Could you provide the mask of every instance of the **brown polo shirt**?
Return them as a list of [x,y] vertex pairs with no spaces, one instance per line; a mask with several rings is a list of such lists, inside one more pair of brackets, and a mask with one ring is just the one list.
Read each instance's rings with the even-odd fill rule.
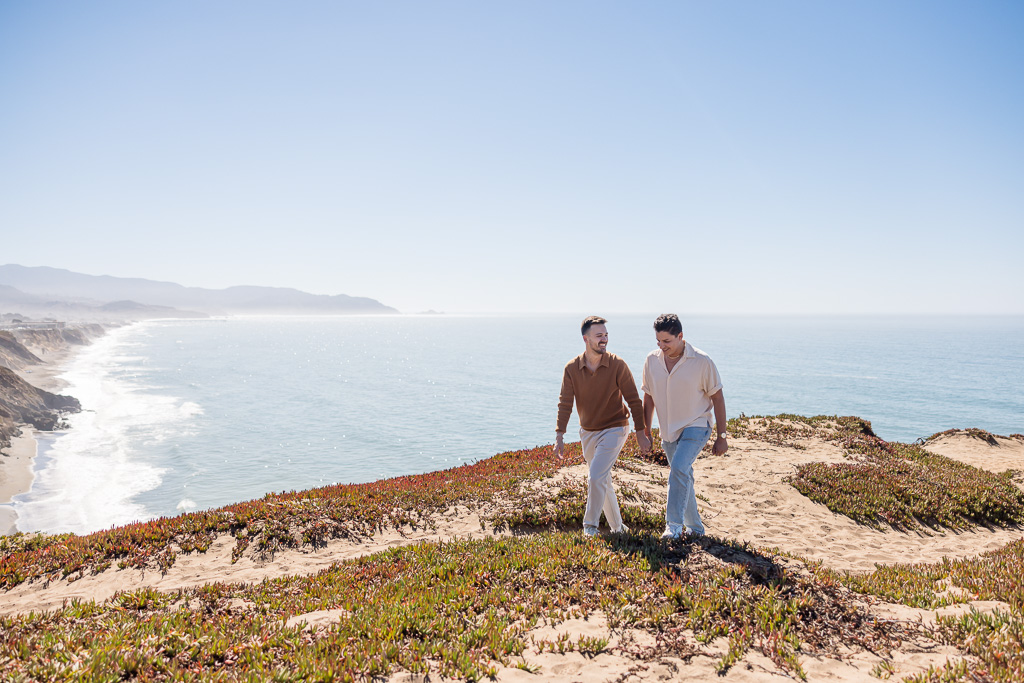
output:
[[635,430],[642,431],[645,427],[643,406],[631,372],[623,359],[611,353],[601,355],[601,361],[595,373],[587,368],[583,353],[565,365],[559,400],[556,432],[566,431],[574,400],[583,430],[594,431],[629,425],[629,413],[632,413]]

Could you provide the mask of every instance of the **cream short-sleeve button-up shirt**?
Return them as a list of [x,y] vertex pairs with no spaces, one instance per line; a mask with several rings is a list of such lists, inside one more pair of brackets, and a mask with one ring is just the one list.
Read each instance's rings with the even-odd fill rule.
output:
[[653,397],[662,440],[671,442],[677,440],[684,429],[693,426],[712,426],[713,404],[710,397],[722,389],[722,382],[716,366],[708,355],[687,342],[682,357],[669,372],[666,367],[664,355],[660,349],[653,350],[647,357],[643,368],[642,381],[642,391]]

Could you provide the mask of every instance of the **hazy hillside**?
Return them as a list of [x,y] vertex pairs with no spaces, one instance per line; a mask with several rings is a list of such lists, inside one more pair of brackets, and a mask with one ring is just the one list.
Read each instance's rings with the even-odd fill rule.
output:
[[144,304],[129,300],[116,301],[104,304],[96,300],[78,297],[43,296],[26,293],[9,285],[0,284],[0,313],[13,313],[30,319],[47,318],[70,319],[82,321],[106,321],[149,318],[188,317],[207,317],[206,313],[178,309],[167,306]]
[[[261,313],[302,314],[394,313],[398,311],[373,299],[343,295],[316,295],[289,288],[238,286],[218,290],[183,286],[175,283],[143,279],[88,275],[49,267],[27,267],[11,264],[0,267],[0,284],[15,288],[19,294],[32,296],[58,307],[70,303],[92,306],[111,306],[117,301],[116,309],[127,312],[138,305],[168,307],[207,314],[257,314]],[[5,289],[0,295],[0,308],[8,308],[17,303],[17,296]]]

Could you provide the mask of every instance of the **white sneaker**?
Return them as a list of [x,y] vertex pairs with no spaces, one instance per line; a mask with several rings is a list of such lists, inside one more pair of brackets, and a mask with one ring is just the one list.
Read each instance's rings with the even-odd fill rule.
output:
[[619,534],[624,534],[630,532],[630,528],[624,523],[616,530],[612,532],[614,533]]
[[662,539],[677,539],[681,537],[682,533],[682,528],[671,525],[667,525],[665,529],[661,536]]
[[595,537],[599,536],[599,532],[597,528],[593,527],[584,527],[583,532],[584,536],[589,537]]

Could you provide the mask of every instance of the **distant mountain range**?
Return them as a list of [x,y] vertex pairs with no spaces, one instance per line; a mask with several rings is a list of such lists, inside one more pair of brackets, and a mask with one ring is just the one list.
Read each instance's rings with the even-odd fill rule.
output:
[[343,295],[317,295],[290,288],[239,286],[222,289],[207,289],[145,279],[87,275],[50,267],[31,267],[9,264],[0,267],[0,312],[16,312],[31,316],[86,319],[177,317],[205,317],[210,315],[269,314],[318,315],[396,313],[395,309],[369,298]]

